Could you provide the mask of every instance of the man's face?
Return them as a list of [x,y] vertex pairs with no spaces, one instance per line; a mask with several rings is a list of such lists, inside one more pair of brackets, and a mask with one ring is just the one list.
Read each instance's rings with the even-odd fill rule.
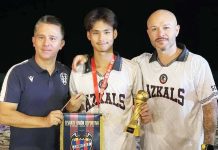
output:
[[179,31],[179,25],[177,25],[176,20],[173,16],[165,12],[161,12],[163,13],[156,13],[152,15],[149,18],[147,24],[148,29],[147,30],[148,35],[150,39],[151,43],[156,50],[163,51],[169,50],[172,46],[176,45],[176,36],[178,35]]
[[43,23],[39,23],[36,28],[36,30],[33,37],[32,38],[33,45],[35,48],[36,53],[36,57],[45,60],[56,59],[57,54],[59,50],[61,50],[64,45],[64,42],[60,27],[56,25],[52,24]]

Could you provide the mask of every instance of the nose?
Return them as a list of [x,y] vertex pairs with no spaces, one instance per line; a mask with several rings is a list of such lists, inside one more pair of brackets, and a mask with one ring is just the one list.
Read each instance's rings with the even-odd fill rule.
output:
[[99,39],[101,42],[104,38],[104,34],[100,33],[99,35]]
[[44,38],[43,44],[46,46],[47,46],[51,43],[50,42],[49,38]]
[[158,36],[163,36],[165,33],[163,29],[162,28],[158,28],[157,32]]

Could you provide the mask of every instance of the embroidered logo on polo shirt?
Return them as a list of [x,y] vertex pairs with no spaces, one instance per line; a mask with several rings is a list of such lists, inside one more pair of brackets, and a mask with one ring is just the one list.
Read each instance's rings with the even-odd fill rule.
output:
[[159,79],[162,84],[165,84],[167,82],[168,78],[166,74],[161,74],[161,77],[160,75]]
[[34,76],[28,76],[29,80],[32,82],[33,82]]
[[66,85],[67,85],[68,77],[69,76],[65,73],[63,71],[60,75],[60,78],[63,84]]

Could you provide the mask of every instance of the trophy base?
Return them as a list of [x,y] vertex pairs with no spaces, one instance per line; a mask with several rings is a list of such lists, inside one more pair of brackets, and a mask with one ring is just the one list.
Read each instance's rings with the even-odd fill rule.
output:
[[131,125],[131,124],[127,126],[126,131],[127,132],[133,134],[135,136],[140,136],[140,126],[136,125]]

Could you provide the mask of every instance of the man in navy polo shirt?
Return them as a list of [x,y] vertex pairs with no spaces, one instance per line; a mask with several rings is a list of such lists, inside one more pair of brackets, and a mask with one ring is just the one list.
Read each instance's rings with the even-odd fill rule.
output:
[[59,125],[64,117],[60,109],[62,108],[69,98],[68,81],[69,79],[70,69],[56,60],[57,54],[63,47],[65,43],[64,38],[64,28],[59,19],[54,16],[46,15],[39,19],[35,26],[34,35],[32,38],[33,45],[35,49],[35,55],[31,58],[13,66],[7,73],[3,83],[0,98],[0,123],[11,126],[10,150],[54,150],[59,149]]

